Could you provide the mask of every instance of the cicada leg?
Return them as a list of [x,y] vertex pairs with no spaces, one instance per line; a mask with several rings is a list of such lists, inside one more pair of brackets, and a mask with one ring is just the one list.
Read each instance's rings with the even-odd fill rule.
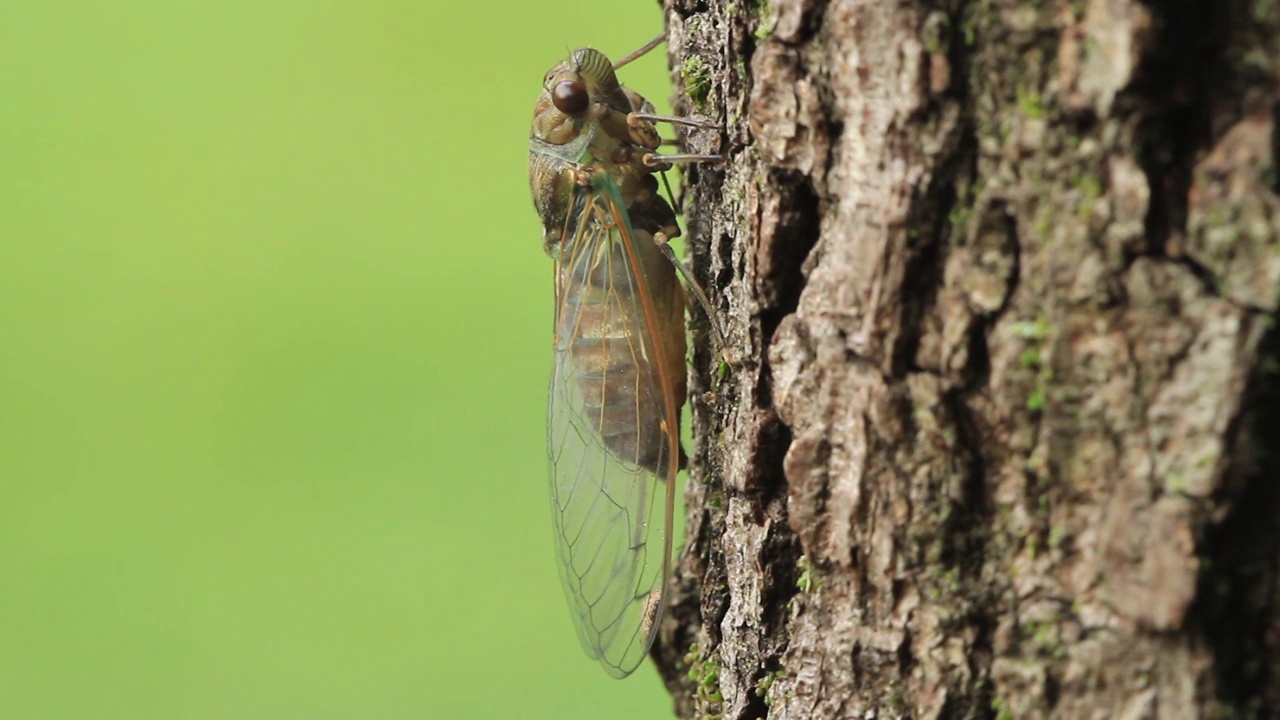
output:
[[[632,133],[641,134],[653,132],[654,123],[663,122],[703,130],[724,130],[721,126],[706,119],[660,115],[651,112],[652,106],[641,98],[636,97],[633,101],[633,106],[638,108],[627,115],[626,122]],[[692,153],[680,153],[664,155],[652,151],[663,145],[681,146],[679,140],[661,138],[657,144],[644,144],[650,151],[641,153],[640,160],[646,167],[657,170],[665,170],[676,164],[703,163],[718,163],[724,160],[723,156],[716,154]],[[636,105],[636,100],[640,100],[643,105]]]
[[695,154],[689,153],[664,155],[650,152],[642,155],[642,161],[647,167],[655,169],[667,169],[673,164],[706,162],[711,163],[723,162],[724,156],[717,154]]
[[628,124],[635,128],[642,123],[664,122],[669,124],[686,126],[700,129],[723,130],[722,126],[711,121],[693,117],[660,115],[648,112],[634,111],[628,115]]
[[679,235],[678,228],[672,236],[664,232],[655,233],[652,238],[667,259],[676,269],[684,281],[683,286],[701,308],[716,335],[722,349],[727,349],[727,338],[716,319],[710,300],[689,269],[677,255],[669,243],[671,238]]

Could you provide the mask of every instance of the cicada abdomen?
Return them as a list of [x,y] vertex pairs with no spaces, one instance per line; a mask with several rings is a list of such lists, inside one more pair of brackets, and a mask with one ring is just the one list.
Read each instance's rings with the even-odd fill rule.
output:
[[672,448],[671,437],[678,424],[670,415],[673,403],[677,412],[686,395],[684,315],[683,295],[673,269],[647,231],[632,227],[628,232],[626,219],[609,200],[611,193],[582,192],[581,201],[597,203],[598,208],[574,212],[564,244],[557,311],[556,351],[568,353],[583,397],[583,410],[614,459],[665,477],[673,451],[680,457],[679,443]]

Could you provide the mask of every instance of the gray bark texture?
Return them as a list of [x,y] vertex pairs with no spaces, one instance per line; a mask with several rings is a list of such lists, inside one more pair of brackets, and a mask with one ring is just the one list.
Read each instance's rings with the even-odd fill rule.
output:
[[1280,216],[1276,151],[1280,66],[1280,0],[953,0],[666,0],[669,47],[679,111],[720,119],[727,130],[687,134],[688,150],[724,153],[726,163],[690,169],[684,201],[694,271],[709,294],[728,342],[720,343],[698,317],[690,394],[695,429],[684,548],[655,656],[682,718],[768,719],[887,718],[1280,718],[1280,453]]

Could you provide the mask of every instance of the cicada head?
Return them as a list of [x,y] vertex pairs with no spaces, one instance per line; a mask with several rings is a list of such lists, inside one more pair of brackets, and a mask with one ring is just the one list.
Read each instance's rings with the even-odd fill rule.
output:
[[623,117],[632,110],[631,99],[619,83],[610,60],[600,51],[588,47],[576,50],[545,74],[541,93],[536,101],[531,133],[531,149],[529,159],[530,187],[534,204],[542,221],[544,249],[551,255],[560,241],[559,233],[565,222],[574,187],[573,170],[597,155],[612,155],[618,143],[597,123],[601,114]]
[[572,143],[590,123],[590,112],[594,104],[604,104],[623,114],[631,111],[631,105],[607,57],[597,50],[588,47],[576,50],[567,58],[548,71],[544,77],[543,88],[536,103],[532,131],[532,138],[554,145],[564,145]]

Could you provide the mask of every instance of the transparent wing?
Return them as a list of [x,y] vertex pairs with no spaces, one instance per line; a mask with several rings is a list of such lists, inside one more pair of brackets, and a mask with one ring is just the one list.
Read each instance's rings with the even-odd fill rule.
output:
[[[643,661],[656,632],[663,605],[663,587],[669,564],[675,475],[679,468],[678,411],[683,399],[677,392],[661,329],[654,284],[646,271],[645,253],[657,251],[650,237],[632,230],[616,186],[602,173],[578,191],[557,261],[555,351],[549,403],[548,445],[554,529],[562,582],[582,647],[615,677],[625,677]],[[679,348],[680,369],[683,373],[683,347]]]

